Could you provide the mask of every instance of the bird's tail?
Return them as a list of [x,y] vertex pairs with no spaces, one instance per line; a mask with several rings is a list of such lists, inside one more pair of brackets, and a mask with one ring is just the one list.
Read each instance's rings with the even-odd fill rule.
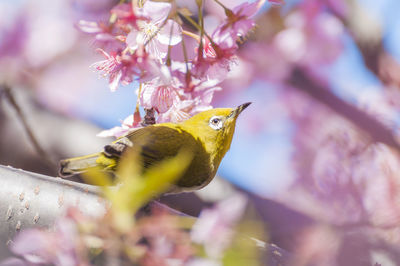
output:
[[87,156],[78,157],[62,160],[60,162],[60,168],[59,173],[61,177],[65,177],[76,174],[81,173],[90,169],[90,168],[94,168],[99,166],[98,161],[99,157],[101,157],[103,153],[94,153],[96,154],[85,155]]

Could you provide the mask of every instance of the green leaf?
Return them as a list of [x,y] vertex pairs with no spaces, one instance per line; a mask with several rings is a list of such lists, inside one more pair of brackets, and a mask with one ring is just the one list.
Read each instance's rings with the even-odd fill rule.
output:
[[155,197],[167,191],[173,183],[182,176],[192,160],[193,154],[186,150],[181,150],[175,157],[166,159],[158,164],[154,165],[145,172],[142,177],[134,179],[130,178],[126,184],[124,184],[126,190],[131,197],[127,199],[129,203],[129,207],[134,213],[139,208]]
[[93,168],[89,168],[88,171],[83,173],[82,176],[85,181],[87,183],[103,187],[107,186],[111,186],[113,184],[112,180],[108,174],[102,171],[100,167],[91,167]]
[[256,244],[256,241],[249,236],[256,236],[256,238],[263,237],[263,230],[262,225],[260,222],[253,220],[247,220],[243,222],[236,227],[235,236],[232,241],[231,245],[226,251],[223,258],[223,265],[236,266],[246,265],[247,266],[256,266],[261,265],[260,258],[260,251]]

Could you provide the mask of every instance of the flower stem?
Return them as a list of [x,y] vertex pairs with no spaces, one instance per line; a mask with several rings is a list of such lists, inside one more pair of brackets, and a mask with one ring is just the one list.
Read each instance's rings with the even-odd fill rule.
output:
[[[184,15],[185,14],[180,13],[183,17],[189,21],[192,25],[200,31],[201,31],[201,26],[196,23],[193,19],[188,16]],[[183,31],[184,34],[194,38],[199,41],[200,41],[199,36],[187,31]],[[204,34],[210,41],[213,46],[217,46],[210,36],[209,35],[203,28],[203,32]]]
[[188,58],[187,53],[186,46],[183,34],[182,35],[182,42],[181,40],[183,52],[184,58],[186,69],[186,73],[185,77],[187,85],[186,83],[187,87],[188,86],[190,82],[191,74],[189,68],[188,62]]
[[198,35],[188,31],[184,30],[183,29],[182,33],[187,36],[191,37],[196,40],[199,41],[200,41],[200,37]]
[[203,57],[203,44],[204,28],[204,21],[203,14],[202,1],[196,1],[196,2],[198,6],[198,12],[200,28],[200,39],[198,51],[198,61],[200,61]]
[[192,24],[197,30],[201,31],[201,27],[199,26],[197,22],[194,21],[191,17],[184,14],[180,12],[178,13],[182,16]]
[[171,66],[171,51],[172,47],[171,43],[172,35],[174,27],[173,25],[170,30],[170,36],[169,34],[170,39],[169,40],[168,49],[166,63],[167,66]]

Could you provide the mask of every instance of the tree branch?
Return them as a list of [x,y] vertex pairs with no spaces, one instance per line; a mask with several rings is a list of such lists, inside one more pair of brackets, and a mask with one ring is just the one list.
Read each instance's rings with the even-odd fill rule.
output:
[[393,134],[392,131],[379,121],[371,116],[333,94],[331,90],[325,88],[321,85],[311,79],[306,73],[306,72],[299,68],[295,68],[287,82],[288,84],[297,88],[311,96],[313,98],[329,107],[329,108],[351,122],[360,129],[367,133],[373,141],[383,143],[399,151],[400,151],[400,145]]
[[32,129],[29,125],[25,116],[17,101],[14,96],[10,87],[6,85],[4,85],[0,87],[1,94],[0,95],[4,95],[15,111],[16,112],[19,119],[22,124],[25,131],[31,143],[39,156],[43,158],[44,162],[48,164],[50,166],[54,166],[55,162],[54,161],[49,158],[51,158],[39,142],[35,136]]
[[0,218],[2,221],[0,224],[0,258],[4,258],[9,255],[7,245],[18,231],[31,227],[50,227],[58,217],[62,216],[70,206],[74,206],[87,215],[94,216],[99,216],[105,214],[105,207],[104,200],[97,195],[98,188],[88,185],[65,180],[33,173],[0,165],[0,177],[1,181],[0,192]]

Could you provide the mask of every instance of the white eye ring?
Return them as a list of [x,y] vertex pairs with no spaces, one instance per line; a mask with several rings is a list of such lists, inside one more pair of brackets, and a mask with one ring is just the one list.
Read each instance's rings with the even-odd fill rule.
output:
[[223,122],[221,118],[217,116],[212,117],[209,121],[209,125],[212,129],[216,130],[220,130],[223,126]]

